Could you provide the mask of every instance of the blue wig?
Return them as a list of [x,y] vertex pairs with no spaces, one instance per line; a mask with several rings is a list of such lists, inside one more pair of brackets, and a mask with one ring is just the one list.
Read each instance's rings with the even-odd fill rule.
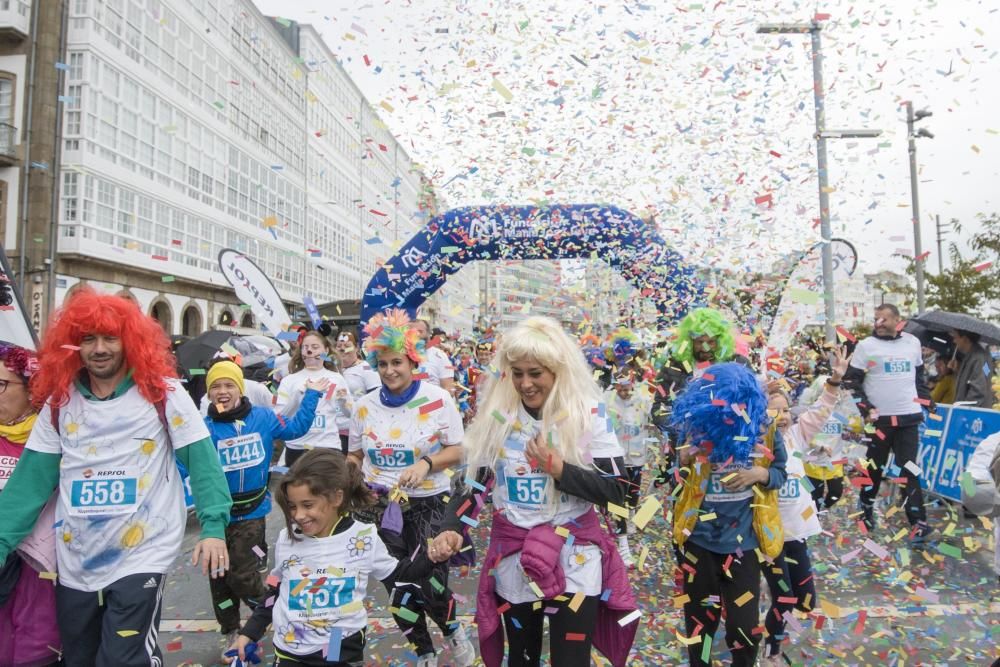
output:
[[710,463],[722,463],[732,458],[735,463],[745,464],[768,422],[766,392],[753,372],[741,364],[732,362],[712,365],[706,368],[701,378],[691,381],[672,404],[671,425],[678,433],[678,443],[705,447],[711,442]]

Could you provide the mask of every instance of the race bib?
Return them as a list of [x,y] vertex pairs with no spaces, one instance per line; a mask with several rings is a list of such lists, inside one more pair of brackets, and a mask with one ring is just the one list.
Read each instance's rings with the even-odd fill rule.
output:
[[11,456],[0,456],[0,489],[4,488],[12,473],[17,464],[18,458]]
[[508,476],[506,480],[507,493],[509,502],[520,505],[537,507],[546,503],[545,489],[547,484],[548,476],[543,474],[530,475]]
[[731,492],[727,491],[721,480],[739,469],[727,469],[725,470],[711,473],[708,484],[707,492],[704,500],[711,502],[740,502],[753,497],[752,489],[748,488],[742,491]]
[[414,453],[412,449],[403,450],[387,448],[369,448],[368,455],[372,465],[381,468],[403,468],[408,467],[414,464]]
[[234,471],[257,466],[265,460],[265,449],[259,432],[221,440],[218,444],[218,450],[220,461],[224,472]]
[[827,435],[833,435],[838,436],[842,435],[843,429],[843,424],[838,421],[827,421],[822,427],[820,433]]
[[[297,620],[308,619],[332,615],[336,609],[353,601],[355,589],[355,577],[328,577],[320,583],[307,582],[302,590],[296,595],[289,595],[288,608],[291,616]],[[303,579],[290,579],[289,584],[289,591],[295,591],[302,583]]]
[[796,500],[799,498],[801,486],[798,478],[787,478],[786,481],[779,491],[779,501],[791,501]]
[[70,514],[77,516],[111,515],[132,514],[137,508],[137,472],[134,468],[111,469],[93,469],[87,468],[71,480],[70,493]]
[[325,431],[326,427],[326,415],[315,415],[312,423],[310,427],[311,432],[321,431]]
[[888,359],[883,361],[883,371],[887,374],[907,374],[911,372],[912,368],[910,360],[904,359]]

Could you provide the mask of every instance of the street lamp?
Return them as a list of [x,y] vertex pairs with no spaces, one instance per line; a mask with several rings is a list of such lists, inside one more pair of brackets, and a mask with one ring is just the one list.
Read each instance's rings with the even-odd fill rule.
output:
[[918,313],[922,314],[925,308],[924,261],[922,246],[917,175],[916,150],[915,139],[919,137],[934,139],[934,134],[925,128],[914,130],[914,124],[923,119],[932,116],[934,112],[924,109],[914,111],[912,101],[905,102],[907,114],[907,130],[912,208],[913,214],[915,267]]
[[806,23],[770,23],[758,25],[756,32],[760,34],[810,34],[813,66],[816,140],[817,148],[818,180],[822,249],[822,274],[824,287],[825,327],[826,338],[829,343],[836,343],[835,321],[836,317],[833,271],[832,238],[830,214],[826,140],[834,138],[874,138],[881,135],[881,130],[860,129],[856,130],[830,130],[825,127],[825,97],[822,74],[822,55],[820,34],[822,27],[818,20]]

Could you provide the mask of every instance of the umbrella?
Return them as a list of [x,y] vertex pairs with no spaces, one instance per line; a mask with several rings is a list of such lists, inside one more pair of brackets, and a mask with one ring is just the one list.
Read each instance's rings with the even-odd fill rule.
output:
[[907,320],[903,328],[903,331],[917,337],[922,346],[932,349],[940,356],[949,358],[953,356],[954,348],[953,344],[948,335],[940,331],[933,330],[913,320]]
[[929,311],[911,320],[933,331],[946,332],[953,330],[958,330],[979,335],[980,339],[985,343],[1000,345],[1000,328],[996,325],[967,314],[942,311]]
[[193,369],[207,369],[211,360],[224,344],[229,343],[231,339],[236,338],[231,331],[212,330],[203,333],[183,343],[176,348],[175,352],[178,362],[179,368],[184,371],[189,371]]

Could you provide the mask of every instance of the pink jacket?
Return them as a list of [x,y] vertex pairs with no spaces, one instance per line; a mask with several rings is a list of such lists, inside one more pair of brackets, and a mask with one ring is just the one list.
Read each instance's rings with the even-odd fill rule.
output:
[[[503,661],[504,643],[492,570],[502,558],[520,552],[522,565],[548,599],[565,591],[565,577],[557,556],[565,540],[555,533],[554,526],[547,523],[529,530],[513,524],[500,513],[493,513],[490,542],[480,577],[475,620],[477,624],[481,655],[486,667],[499,667]],[[593,635],[593,645],[616,667],[625,667],[639,624],[634,621],[621,628],[617,621],[637,609],[625,566],[610,534],[602,526],[595,511],[591,510],[564,526],[574,537],[575,543],[597,545],[602,553],[602,598]]]

